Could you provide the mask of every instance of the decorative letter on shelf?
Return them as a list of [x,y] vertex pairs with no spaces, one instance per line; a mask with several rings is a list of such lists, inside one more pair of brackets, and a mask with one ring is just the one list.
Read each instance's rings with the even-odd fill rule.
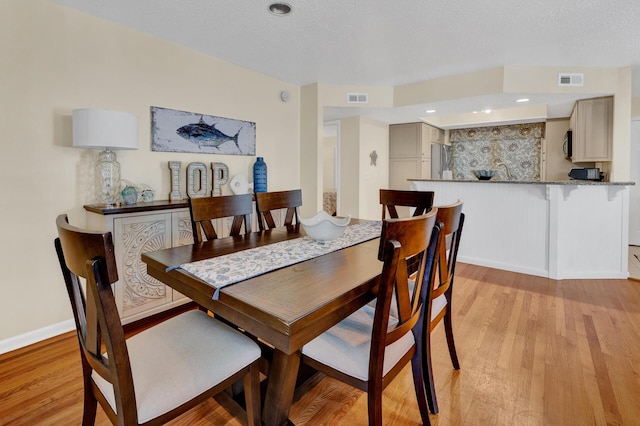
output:
[[223,163],[218,163],[214,162],[211,165],[213,172],[213,189],[211,195],[214,196],[221,196],[221,186],[228,182],[229,171],[227,165]]
[[[207,184],[208,180],[207,175],[207,168],[203,163],[199,162],[195,162],[189,164],[187,168],[187,193],[190,198],[203,197],[207,195]],[[196,174],[199,174],[200,181],[196,189],[195,179],[196,181]]]
[[171,201],[180,200],[183,198],[180,189],[180,183],[179,174],[181,167],[181,162],[177,161],[169,161],[169,167],[171,171],[171,187],[172,189],[169,197]]

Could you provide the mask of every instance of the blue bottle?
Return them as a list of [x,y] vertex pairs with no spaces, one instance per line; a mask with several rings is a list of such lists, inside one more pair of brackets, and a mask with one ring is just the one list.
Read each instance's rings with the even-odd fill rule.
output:
[[254,192],[267,192],[267,164],[264,162],[263,157],[257,157],[256,161],[254,164],[253,168],[254,188]]

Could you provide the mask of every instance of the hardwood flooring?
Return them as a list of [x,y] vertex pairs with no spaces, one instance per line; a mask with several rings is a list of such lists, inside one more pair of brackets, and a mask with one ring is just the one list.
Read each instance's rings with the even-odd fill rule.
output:
[[[640,425],[640,282],[629,280],[568,280],[558,281],[459,263],[455,283],[453,304],[454,330],[461,367],[459,371],[452,370],[441,325],[433,334],[435,378],[440,414],[430,416],[433,425]],[[0,356],[0,425],[65,425],[80,424],[82,409],[81,372],[76,337],[70,333]],[[326,377],[314,388],[294,403],[289,419],[297,425],[367,425],[366,394]],[[411,382],[410,367],[406,369],[384,392],[384,420],[387,425],[418,425],[420,420]],[[171,423],[177,425],[242,425],[242,416],[231,405],[210,400]],[[98,425],[110,424],[103,412],[98,408]],[[231,407],[231,414],[223,407]]]
[[629,274],[632,279],[640,280],[640,246],[629,246],[629,251],[628,264]]

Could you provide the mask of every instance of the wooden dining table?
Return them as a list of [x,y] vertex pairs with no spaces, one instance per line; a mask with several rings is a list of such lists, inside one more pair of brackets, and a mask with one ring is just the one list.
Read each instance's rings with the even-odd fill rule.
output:
[[[176,266],[305,236],[299,224],[264,231],[150,252],[142,254],[142,260],[147,266],[147,273],[192,299],[199,304],[273,347],[273,358],[268,372],[267,387],[263,408],[263,422],[266,426],[287,424],[289,411],[292,404],[303,345],[310,341],[373,299],[376,293],[378,279],[383,265],[377,259],[379,238],[361,243],[224,287],[220,291],[218,300],[213,299],[214,289],[211,285],[181,269],[168,269]],[[353,218],[351,224],[365,222]]]

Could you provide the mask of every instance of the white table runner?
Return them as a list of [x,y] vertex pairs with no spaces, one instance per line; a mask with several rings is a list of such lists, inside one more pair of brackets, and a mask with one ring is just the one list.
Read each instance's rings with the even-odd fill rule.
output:
[[327,241],[316,241],[308,237],[293,239],[200,261],[183,264],[178,267],[200,279],[215,288],[213,299],[218,300],[220,289],[226,286],[272,271],[330,253],[356,244],[380,237],[382,221],[371,221],[364,223],[348,226],[343,235],[335,240]]

